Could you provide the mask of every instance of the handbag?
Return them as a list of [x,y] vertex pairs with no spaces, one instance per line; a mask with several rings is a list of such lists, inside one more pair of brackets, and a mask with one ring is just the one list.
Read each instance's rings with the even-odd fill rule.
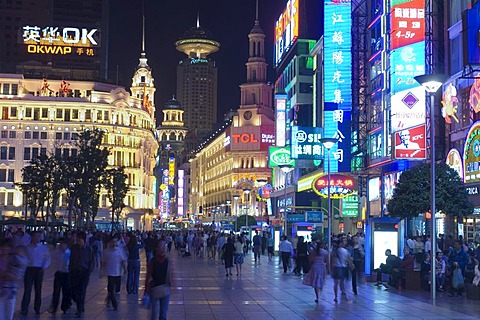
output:
[[163,298],[171,294],[170,287],[169,285],[165,284],[161,285],[159,285],[151,288],[150,291],[150,298],[153,299],[158,299]]
[[463,276],[461,271],[460,268],[456,268],[453,272],[452,279],[452,284],[453,288],[458,289],[463,288],[465,285]]

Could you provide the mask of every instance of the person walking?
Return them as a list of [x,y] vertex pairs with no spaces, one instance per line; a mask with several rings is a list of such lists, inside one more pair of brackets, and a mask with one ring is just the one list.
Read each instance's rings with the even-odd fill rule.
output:
[[274,240],[271,234],[269,233],[268,232],[267,239],[267,243],[268,261],[270,262],[272,261],[274,254]]
[[287,240],[287,236],[282,236],[282,240],[279,245],[279,251],[281,255],[281,259],[283,264],[284,273],[287,273],[288,268],[289,268],[291,256],[292,256],[293,248],[292,243]]
[[35,314],[39,315],[40,313],[41,304],[42,286],[44,274],[44,270],[50,266],[51,260],[50,254],[47,245],[41,243],[42,233],[36,230],[32,235],[31,243],[25,248],[29,262],[26,269],[24,279],[24,292],[21,305],[21,315],[28,315],[28,308],[30,303],[32,287],[34,287],[35,296],[34,301],[34,308]]
[[225,262],[226,277],[231,276],[232,276],[233,261],[234,257],[235,247],[233,243],[233,239],[229,237],[228,236],[227,242],[224,244],[223,249],[223,254]]
[[299,236],[298,239],[296,257],[296,265],[294,270],[294,274],[299,275],[301,275],[301,271],[302,273],[302,270],[305,275],[308,271],[308,246],[306,242],[304,240],[304,236]]
[[138,294],[139,283],[140,267],[140,249],[144,248],[144,242],[138,238],[135,234],[132,234],[129,240],[127,245],[128,257],[128,262],[127,271],[128,269],[126,289],[128,294]]
[[352,251],[351,253],[354,267],[351,271],[352,275],[352,290],[355,296],[356,295],[358,294],[357,287],[357,281],[360,277],[358,276],[362,274],[362,267],[364,259],[364,252],[363,247],[359,242],[358,236],[356,235],[351,238]]
[[120,286],[121,280],[122,270],[125,274],[127,271],[127,257],[126,252],[122,249],[118,247],[118,239],[115,237],[111,237],[108,243],[107,249],[103,251],[102,262],[102,273],[106,275],[108,279],[107,282],[107,289],[108,293],[107,300],[107,306],[111,304],[114,310],[117,310],[118,304],[115,291],[116,287]]
[[59,246],[54,253],[53,260],[56,268],[55,269],[52,299],[52,301],[48,312],[54,314],[56,313],[60,299],[60,293],[62,293],[62,298],[61,309],[65,315],[71,306],[71,298],[70,277],[69,268],[71,253],[71,251],[68,247],[68,240],[62,237],[58,240]]
[[150,318],[152,320],[167,320],[168,307],[170,298],[170,288],[172,284],[171,270],[172,266],[167,256],[167,243],[163,239],[155,243],[153,253],[153,257],[147,265],[147,271],[145,281],[145,291],[150,297],[150,307],[151,311]]
[[95,266],[93,249],[86,244],[86,233],[82,231],[77,233],[76,238],[76,243],[71,248],[71,255],[69,268],[70,272],[70,281],[72,297],[73,301],[77,303],[77,310],[76,315],[81,316],[85,311],[85,302],[86,290],[88,285],[91,272],[93,271]]
[[256,264],[257,260],[260,265],[260,255],[261,251],[262,239],[257,230],[255,231],[255,235],[253,238],[253,244],[254,260]]
[[331,257],[332,274],[334,281],[334,293],[335,295],[334,302],[338,302],[338,288],[340,285],[341,295],[346,297],[345,284],[345,280],[348,275],[349,262],[350,256],[349,252],[341,246],[341,240],[337,240],[332,243],[334,244]]
[[243,240],[241,236],[237,236],[236,239],[234,243],[235,251],[234,261],[236,268],[236,274],[237,276],[241,276],[242,266],[244,262],[243,245]]
[[303,281],[303,285],[313,286],[316,298],[314,301],[318,303],[319,295],[319,291],[323,289],[323,286],[325,282],[326,267],[328,255],[326,250],[323,247],[322,242],[318,240],[315,245],[315,249],[311,252],[308,258],[311,265],[310,269]]

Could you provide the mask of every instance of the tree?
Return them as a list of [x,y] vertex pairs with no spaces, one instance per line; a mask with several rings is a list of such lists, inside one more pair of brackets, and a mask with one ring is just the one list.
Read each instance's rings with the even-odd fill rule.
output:
[[[416,217],[418,214],[430,211],[430,163],[416,166],[402,173],[398,183],[393,192],[393,197],[389,201],[387,205],[387,210],[392,217],[406,218]],[[436,188],[435,190],[436,212],[440,211],[449,215],[461,217],[473,213],[473,205],[468,201],[466,189],[460,177],[456,171],[444,163],[436,163],[435,166],[436,173],[435,178]]]
[[123,208],[125,207],[124,200],[129,188],[127,181],[128,176],[124,171],[124,167],[115,168],[107,170],[105,182],[105,188],[107,191],[107,196],[111,205],[111,210],[112,231],[115,225],[118,225],[119,219],[121,213]]

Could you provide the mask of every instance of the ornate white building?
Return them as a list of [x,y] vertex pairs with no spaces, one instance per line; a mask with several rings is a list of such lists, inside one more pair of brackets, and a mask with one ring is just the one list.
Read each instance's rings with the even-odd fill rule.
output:
[[[76,155],[75,141],[79,132],[88,129],[100,129],[106,132],[103,144],[110,149],[109,166],[124,166],[130,189],[125,199],[125,221],[130,228],[150,229],[155,205],[156,181],[153,172],[158,146],[155,128],[154,81],[143,49],[140,61],[132,79],[131,94],[124,88],[114,85],[94,82],[28,79],[18,74],[0,74],[0,210],[5,220],[14,217],[21,218],[24,214],[24,196],[13,184],[22,181],[22,168],[27,165],[32,158],[40,154],[53,154]],[[106,192],[101,191],[100,207],[97,219],[109,221],[110,211]],[[66,209],[67,196],[61,195],[58,215],[62,216]]]

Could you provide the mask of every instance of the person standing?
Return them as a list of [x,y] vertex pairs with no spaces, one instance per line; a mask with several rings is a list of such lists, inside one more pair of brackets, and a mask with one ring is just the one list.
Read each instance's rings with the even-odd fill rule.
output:
[[352,290],[355,296],[356,294],[357,296],[357,281],[362,273],[362,269],[364,258],[364,250],[362,245],[360,245],[359,240],[357,235],[356,235],[352,237],[352,256],[354,268],[351,270],[352,276]]
[[284,273],[287,273],[288,268],[289,268],[291,256],[292,256],[293,248],[292,243],[287,240],[287,236],[282,236],[282,240],[279,245],[279,251],[281,255],[281,259],[283,264]]
[[116,287],[120,286],[121,280],[122,270],[125,274],[127,271],[127,258],[125,250],[118,247],[118,239],[115,237],[113,237],[109,240],[107,248],[104,252],[102,258],[102,272],[108,277],[107,288],[108,293],[107,300],[107,306],[111,303],[114,310],[117,310],[118,304],[115,291]]
[[317,241],[314,251],[311,252],[308,258],[311,264],[311,267],[309,271],[303,281],[303,285],[313,286],[316,298],[314,301],[318,303],[319,295],[319,291],[323,289],[323,287],[325,280],[327,258],[328,256],[327,251],[324,249],[321,241]]
[[253,238],[253,244],[254,260],[256,264],[257,260],[259,264],[260,262],[260,256],[262,243],[262,239],[257,230],[255,231],[255,235]]
[[271,234],[269,233],[268,232],[267,239],[267,244],[268,258],[269,262],[272,261],[274,254],[274,240]]
[[296,265],[294,270],[294,274],[299,275],[301,275],[302,270],[304,274],[307,274],[309,261],[308,260],[308,244],[304,241],[304,237],[301,235],[298,239],[296,257]]
[[71,248],[71,254],[69,270],[70,270],[70,283],[72,291],[72,299],[77,303],[77,316],[81,316],[85,311],[85,302],[86,290],[88,285],[91,272],[93,271],[95,266],[93,250],[86,244],[86,233],[82,231],[77,233],[76,238],[76,243]]
[[[165,320],[167,319],[168,307],[170,298],[171,276],[171,271],[172,267],[167,255],[167,244],[163,239],[155,243],[153,257],[148,264],[145,282],[145,292],[150,296],[151,320],[159,320],[157,319]],[[157,291],[165,291],[161,294],[157,293]],[[157,290],[156,288],[161,289],[163,290]]]
[[244,262],[243,245],[243,241],[241,236],[237,236],[236,240],[234,243],[235,251],[234,262],[236,266],[237,276],[241,276],[242,266]]
[[21,305],[21,315],[28,315],[28,308],[30,303],[32,287],[34,287],[35,296],[34,301],[34,311],[38,316],[40,313],[41,303],[42,285],[45,268],[46,269],[50,266],[51,260],[50,254],[48,248],[48,246],[40,242],[42,237],[41,232],[35,231],[32,236],[31,243],[25,248],[29,262],[26,269],[24,279],[24,292]]
[[67,239],[63,238],[58,239],[59,247],[54,254],[54,262],[56,271],[54,275],[54,284],[53,288],[52,301],[50,307],[48,311],[50,313],[55,314],[57,310],[60,298],[60,293],[62,293],[62,298],[61,309],[65,315],[66,314],[71,305],[70,286],[70,278],[69,267],[71,254],[71,250],[68,248],[68,244]]
[[144,244],[143,241],[138,239],[136,235],[132,234],[128,242],[127,248],[128,254],[128,265],[127,269],[128,271],[126,288],[128,294],[138,294],[139,283],[140,267],[140,249],[144,248]]
[[231,276],[232,274],[233,263],[235,250],[235,247],[233,243],[233,239],[229,237],[228,237],[227,241],[224,245],[223,248],[223,252],[225,263],[226,277]]

